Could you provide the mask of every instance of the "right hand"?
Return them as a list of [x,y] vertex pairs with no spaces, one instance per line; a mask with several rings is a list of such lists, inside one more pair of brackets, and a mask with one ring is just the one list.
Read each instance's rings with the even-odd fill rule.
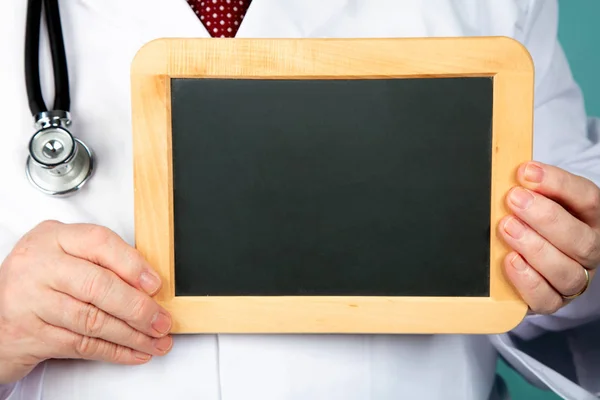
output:
[[94,360],[131,365],[147,363],[154,355],[165,355],[172,347],[170,315],[150,297],[160,289],[161,284],[158,276],[140,254],[109,229],[97,225],[79,224],[66,224],[48,220],[34,228],[19,241],[0,267],[0,384],[14,382],[26,376],[36,365],[45,360],[62,358]]

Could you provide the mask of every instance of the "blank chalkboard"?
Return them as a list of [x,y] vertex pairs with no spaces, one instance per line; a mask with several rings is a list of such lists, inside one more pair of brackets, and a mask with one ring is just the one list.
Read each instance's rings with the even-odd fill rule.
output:
[[176,295],[195,296],[241,295],[478,296],[489,296],[489,259],[491,152],[493,100],[493,78],[467,78],[351,80],[289,80],[173,79],[172,83],[172,132]]
[[136,228],[136,245],[166,282],[156,297],[174,316],[174,332],[435,333],[489,333],[505,331],[519,323],[527,308],[501,271],[508,250],[497,233],[497,222],[507,213],[503,197],[515,183],[515,172],[521,162],[530,159],[532,143],[533,67],[525,48],[508,38],[449,38],[441,39],[254,39],[242,40],[160,39],[141,49],[132,66]]

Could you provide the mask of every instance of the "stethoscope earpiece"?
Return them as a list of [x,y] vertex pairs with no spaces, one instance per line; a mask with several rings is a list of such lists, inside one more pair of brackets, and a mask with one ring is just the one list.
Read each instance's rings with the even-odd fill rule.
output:
[[44,193],[56,196],[62,196],[70,194],[80,189],[92,175],[94,162],[92,152],[81,140],[74,138],[67,128],[71,123],[69,112],[63,111],[47,111],[39,114],[36,118],[36,125],[37,131],[32,137],[29,143],[29,154],[26,165],[26,173],[29,180],[33,185]]

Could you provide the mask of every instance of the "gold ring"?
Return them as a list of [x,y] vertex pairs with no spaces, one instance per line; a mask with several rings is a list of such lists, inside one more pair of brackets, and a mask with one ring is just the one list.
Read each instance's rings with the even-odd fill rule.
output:
[[566,296],[562,295],[563,299],[567,300],[571,300],[576,298],[580,296],[588,289],[590,282],[590,278],[589,271],[585,268],[583,268],[585,273],[586,279],[586,283],[583,289],[577,293],[573,295]]

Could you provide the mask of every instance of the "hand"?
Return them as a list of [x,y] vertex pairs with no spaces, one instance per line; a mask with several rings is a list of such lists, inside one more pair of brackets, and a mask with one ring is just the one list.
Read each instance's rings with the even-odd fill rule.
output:
[[144,364],[154,355],[165,355],[172,347],[172,338],[168,335],[171,325],[171,317],[150,297],[160,289],[160,279],[138,252],[129,246],[113,232],[100,226],[79,224],[69,225],[56,222],[44,222],[24,236],[5,260],[0,268],[0,383],[14,382],[25,376],[38,364],[46,359],[61,358],[96,360],[122,364]]
[[567,297],[579,294],[587,288],[586,269],[592,279],[600,262],[600,190],[593,182],[555,167],[535,162],[529,162],[521,166],[518,171],[518,180],[521,186],[513,188],[508,194],[506,203],[514,215],[504,218],[499,225],[500,233],[508,245],[514,250],[505,259],[505,271],[509,279],[529,306],[532,312],[542,314],[552,314],[568,303]]

